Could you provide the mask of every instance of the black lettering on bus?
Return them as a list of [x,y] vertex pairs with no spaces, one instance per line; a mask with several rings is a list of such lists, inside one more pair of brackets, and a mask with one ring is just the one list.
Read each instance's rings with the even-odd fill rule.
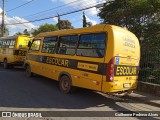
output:
[[116,66],[115,69],[115,76],[135,76],[137,73],[137,67],[135,66]]
[[69,65],[69,61],[64,59],[55,58],[51,57],[47,57],[45,62],[48,64],[51,64],[61,66],[68,67]]

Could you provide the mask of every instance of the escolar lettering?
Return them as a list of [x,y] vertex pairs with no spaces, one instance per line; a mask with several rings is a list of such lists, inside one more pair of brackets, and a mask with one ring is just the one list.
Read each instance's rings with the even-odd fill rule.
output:
[[117,66],[116,71],[116,75],[136,75],[136,67],[129,67]]
[[46,62],[46,63],[55,65],[68,67],[69,65],[69,61],[64,59],[55,58],[51,57],[47,57]]

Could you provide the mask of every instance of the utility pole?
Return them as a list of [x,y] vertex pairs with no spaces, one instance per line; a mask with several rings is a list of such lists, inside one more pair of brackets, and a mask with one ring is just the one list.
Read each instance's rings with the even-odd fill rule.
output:
[[5,0],[2,0],[2,19],[1,32],[3,38],[4,35],[4,4]]

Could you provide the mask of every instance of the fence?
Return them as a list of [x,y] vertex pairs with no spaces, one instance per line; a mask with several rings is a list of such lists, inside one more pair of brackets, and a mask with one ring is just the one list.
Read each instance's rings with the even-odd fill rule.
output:
[[160,84],[160,52],[159,50],[153,51],[145,50],[147,51],[142,51],[141,54],[140,66],[139,77],[139,81],[147,82],[149,83]]

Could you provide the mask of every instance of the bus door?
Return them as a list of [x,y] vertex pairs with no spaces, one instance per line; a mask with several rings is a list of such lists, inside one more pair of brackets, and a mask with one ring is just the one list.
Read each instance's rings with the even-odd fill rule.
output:
[[37,55],[40,51],[41,39],[39,38],[37,39],[35,39],[33,40],[31,45],[28,51],[28,53],[26,57],[26,59],[30,61],[31,65],[31,68],[32,72],[39,74],[41,73],[40,64],[39,65],[40,61],[40,57],[41,56]]

